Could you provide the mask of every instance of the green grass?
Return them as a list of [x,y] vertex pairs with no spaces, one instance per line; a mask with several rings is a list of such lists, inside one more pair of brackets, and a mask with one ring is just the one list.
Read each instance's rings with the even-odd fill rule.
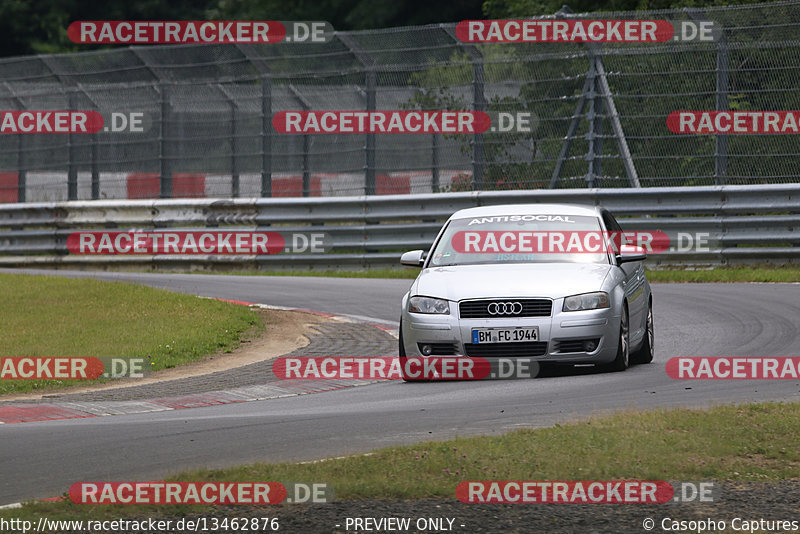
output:
[[[682,267],[665,268],[656,270],[648,269],[647,275],[650,282],[671,283],[714,282],[724,283],[739,282],[800,282],[800,265],[788,265],[782,266],[764,265],[754,266],[724,266],[711,269],[697,269]],[[249,271],[224,273],[228,274],[272,276],[309,276],[355,278],[371,278],[414,279],[419,273],[419,269],[411,268],[399,268],[395,269],[375,269],[360,271]]]
[[[800,403],[764,403],[716,407],[709,410],[679,409],[621,413],[543,429],[520,430],[497,437],[474,437],[381,449],[368,456],[362,455],[307,464],[257,464],[219,470],[201,470],[184,473],[169,480],[190,481],[268,481],[325,482],[332,487],[338,500],[381,499],[395,500],[434,497],[455,500],[455,486],[461,480],[664,480],[668,481],[725,480],[778,481],[800,477],[800,449],[796,445],[796,437],[800,432]],[[70,502],[28,504],[21,510],[0,511],[0,517],[103,517],[119,517],[131,512],[129,508],[121,507],[76,505]],[[136,514],[213,512],[213,508],[136,506]]]
[[648,270],[647,277],[652,282],[681,282],[686,283],[713,282],[722,283],[745,282],[800,282],[800,265],[775,266],[771,265],[757,265],[755,266],[729,266],[700,270],[668,268],[660,270]]
[[[0,274],[0,357],[44,356],[53,357],[142,357],[150,359],[152,370],[168,368],[199,359],[218,350],[229,351],[237,346],[244,333],[264,327],[262,317],[246,307],[127,283],[14,274]],[[58,381],[0,380],[0,394],[15,393],[51,388],[85,384],[85,381]]]
[[421,269],[409,267],[397,268],[373,269],[360,271],[347,271],[329,270],[311,271],[307,270],[299,271],[243,271],[221,272],[205,272],[202,274],[220,274],[250,276],[293,276],[316,277],[353,278],[407,279],[414,279],[419,273]]
[[800,450],[796,446],[796,437],[800,430],[800,403],[772,403],[712,408],[708,411],[683,409],[622,413],[549,428],[517,431],[498,437],[474,437],[382,449],[369,456],[359,456],[308,464],[258,464],[230,469],[194,471],[175,478],[184,481],[224,480],[310,481],[331,483],[339,499],[453,497],[455,484],[461,480],[486,479],[515,480],[631,479],[652,480],[694,480],[731,478],[745,480],[778,480],[800,477]]

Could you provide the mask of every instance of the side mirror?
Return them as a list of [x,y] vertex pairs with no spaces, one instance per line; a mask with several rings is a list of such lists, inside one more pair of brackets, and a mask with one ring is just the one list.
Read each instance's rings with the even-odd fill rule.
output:
[[646,255],[645,251],[642,247],[630,245],[622,245],[620,248],[620,252],[616,256],[618,263],[624,263],[644,261],[646,259]]
[[425,252],[422,250],[414,250],[407,252],[403,253],[400,259],[400,262],[402,265],[414,267],[422,267],[424,262],[424,258]]

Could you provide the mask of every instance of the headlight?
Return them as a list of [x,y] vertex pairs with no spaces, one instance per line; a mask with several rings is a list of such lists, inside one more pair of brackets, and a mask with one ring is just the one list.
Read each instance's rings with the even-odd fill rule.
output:
[[566,312],[570,311],[593,310],[591,309],[609,308],[609,297],[607,293],[603,292],[594,292],[566,297],[563,304],[562,311]]
[[450,313],[448,301],[429,297],[415,296],[408,299],[408,310],[415,313],[434,314],[448,314]]

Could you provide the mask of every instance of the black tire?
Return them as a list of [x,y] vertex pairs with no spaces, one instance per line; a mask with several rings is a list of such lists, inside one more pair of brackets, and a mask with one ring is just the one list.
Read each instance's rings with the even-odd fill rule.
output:
[[612,372],[619,372],[624,371],[629,367],[630,363],[629,326],[629,316],[627,306],[625,304],[620,321],[620,331],[617,354],[615,360],[605,366],[605,370]]
[[646,322],[646,332],[641,347],[632,355],[632,359],[635,363],[642,364],[647,364],[653,362],[654,352],[654,329],[652,307],[652,302],[650,302],[648,306],[648,312]]
[[407,357],[404,345],[403,338],[402,321],[399,328],[398,355],[401,367],[401,371],[403,378],[404,382],[419,382],[423,380],[407,377],[405,373]]

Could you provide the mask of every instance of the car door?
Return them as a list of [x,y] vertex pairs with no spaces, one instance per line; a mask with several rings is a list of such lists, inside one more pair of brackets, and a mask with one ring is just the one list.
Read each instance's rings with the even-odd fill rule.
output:
[[[625,274],[625,293],[628,301],[629,313],[630,340],[634,345],[644,334],[644,321],[647,310],[647,299],[645,293],[645,275],[643,262],[630,262],[617,265]],[[622,232],[621,227],[610,212],[603,210],[603,220],[608,232]]]

